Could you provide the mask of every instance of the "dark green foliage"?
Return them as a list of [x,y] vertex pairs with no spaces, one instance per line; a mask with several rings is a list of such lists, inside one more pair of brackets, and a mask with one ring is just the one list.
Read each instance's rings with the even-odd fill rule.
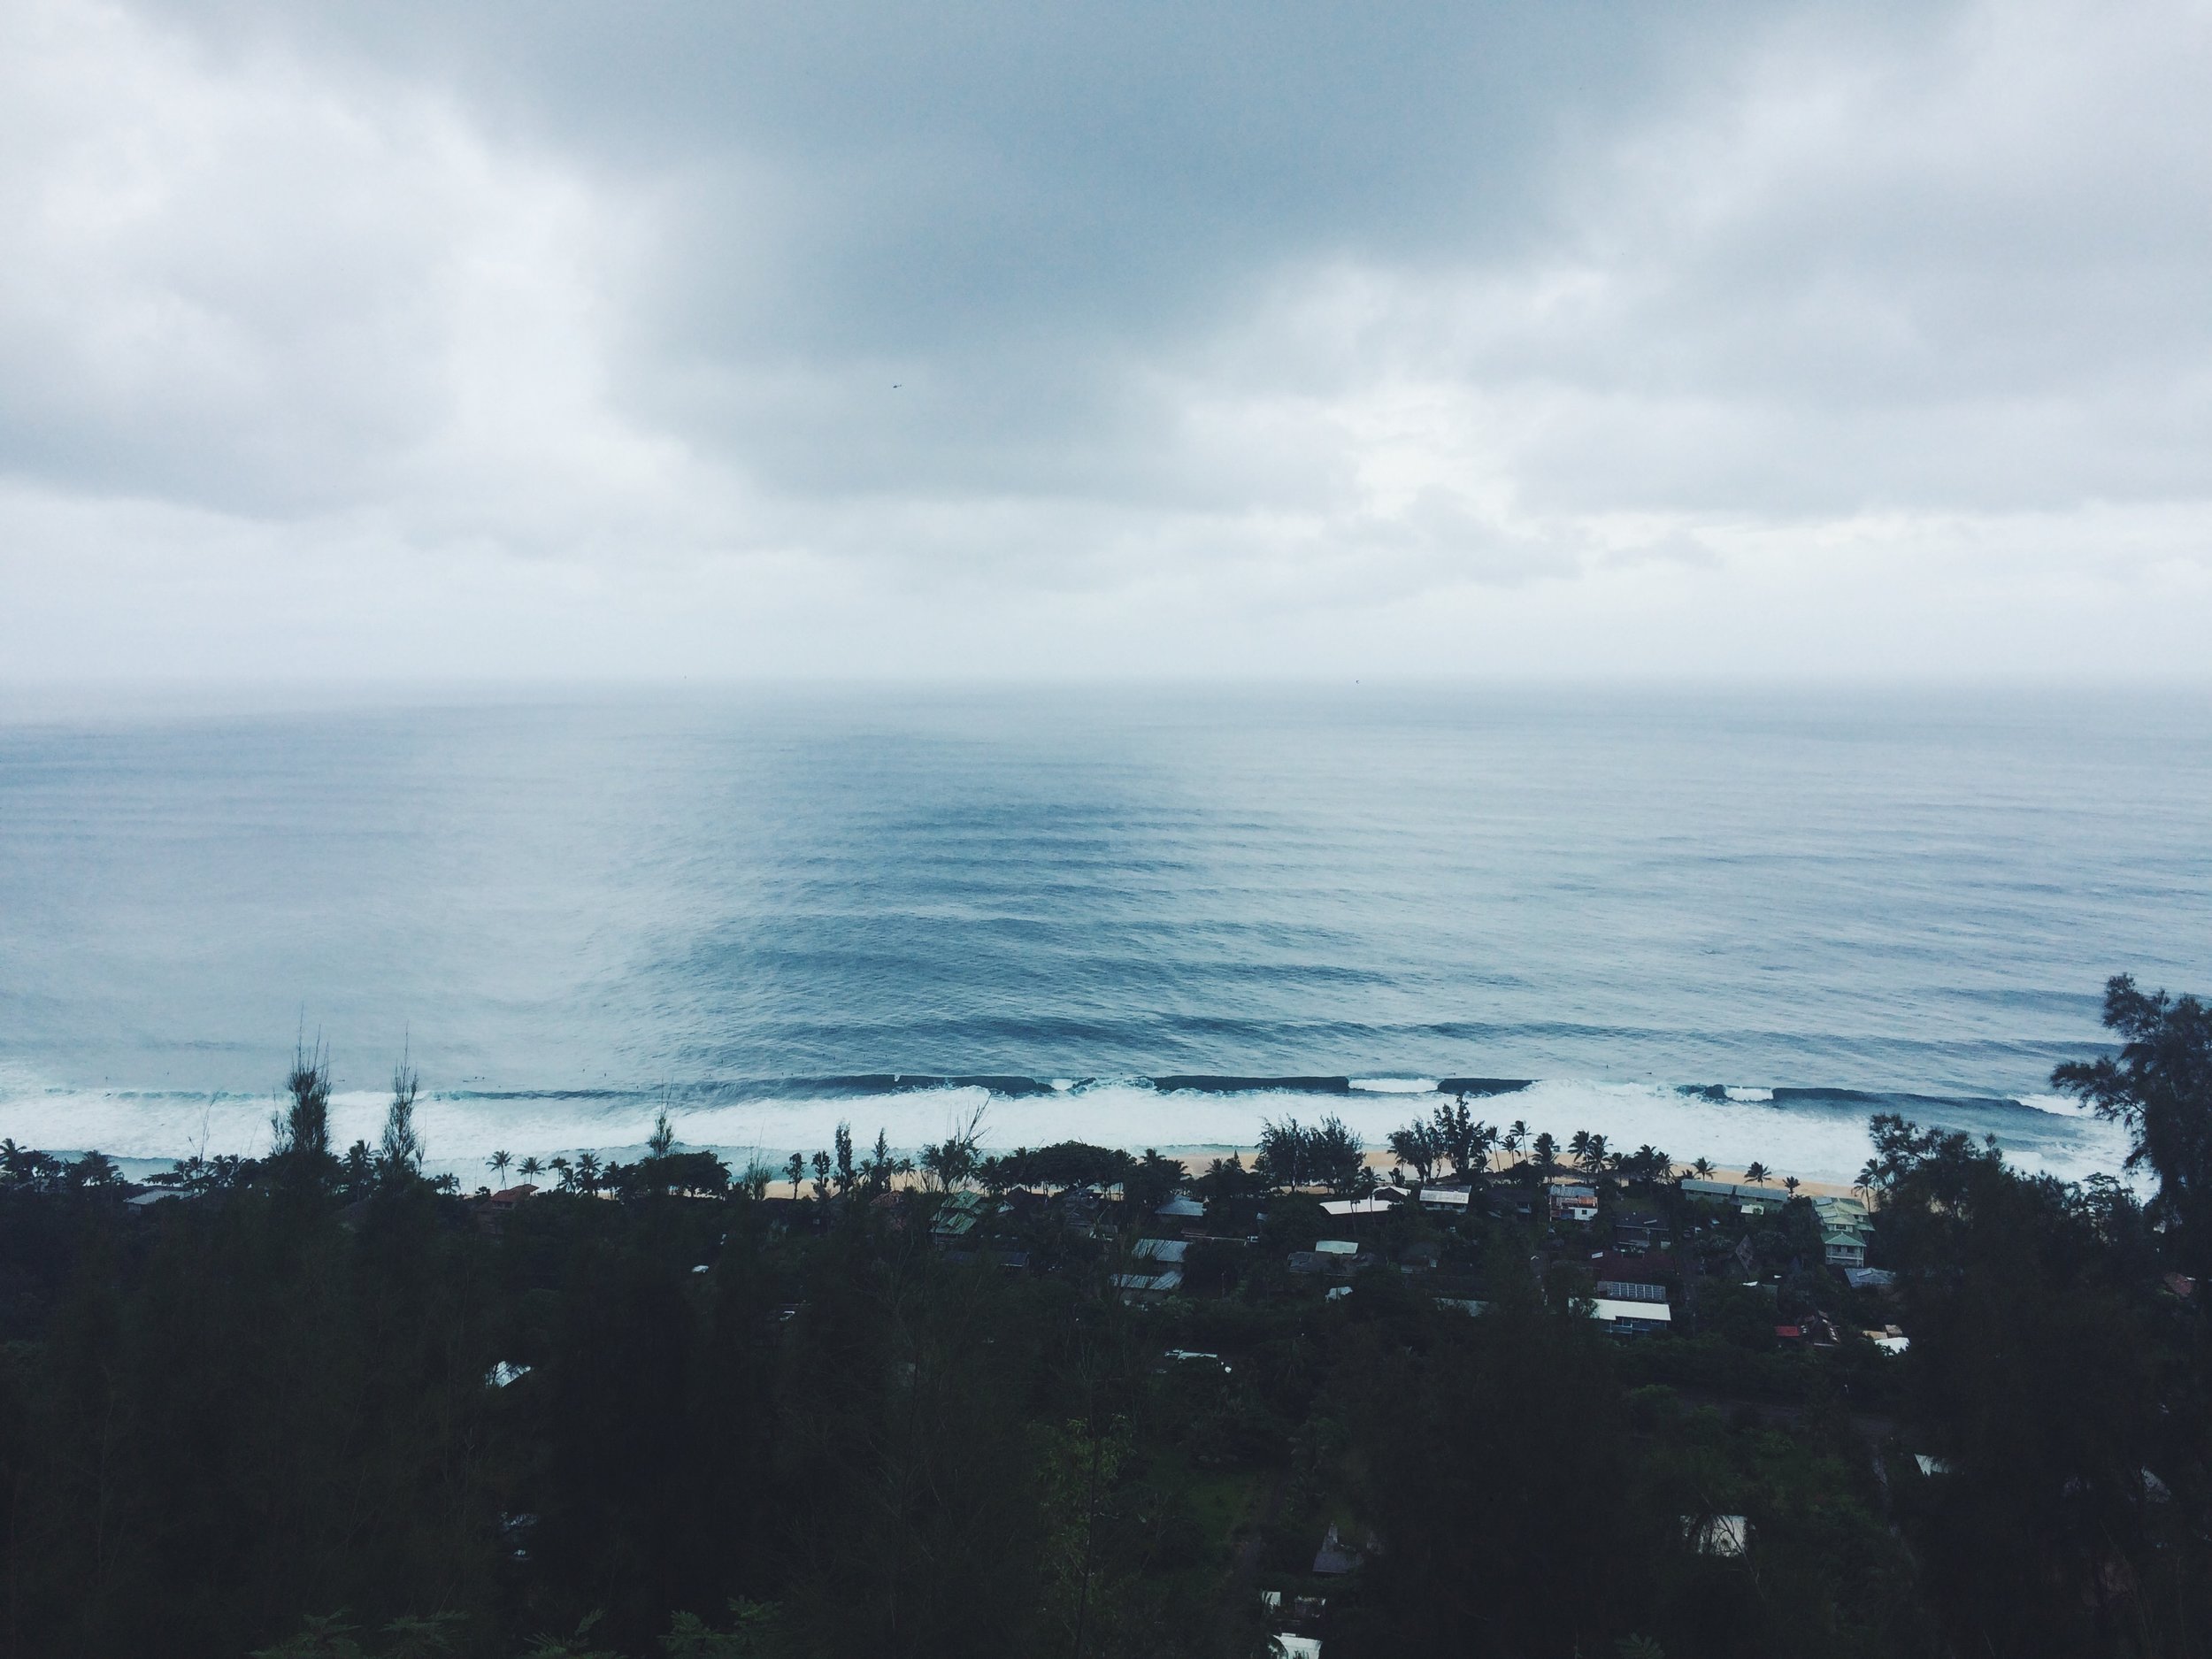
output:
[[1110,1187],[1120,1184],[1133,1172],[1138,1162],[1125,1151],[1067,1141],[1039,1149],[1018,1148],[1010,1153],[984,1159],[979,1171],[983,1183],[997,1192],[1018,1187],[1060,1190],[1084,1186]]
[[2118,975],[2106,986],[2102,1023],[2126,1039],[2119,1056],[2062,1064],[2052,1073],[2054,1085],[2090,1102],[2101,1116],[2124,1124],[2131,1136],[2130,1168],[2147,1164],[2160,1179],[2154,1219],[2170,1219],[2177,1232],[2178,1255],[2193,1273],[2212,1270],[2212,1010],[2194,997],[2143,994],[2128,975]]
[[[2193,1655],[2212,1630],[2212,1371],[2201,1291],[2168,1271],[2203,1248],[2191,1193],[2193,1003],[2123,1002],[2142,1050],[2081,1075],[2135,1118],[2164,1188],[2149,1211],[2109,1179],[2070,1187],[2008,1170],[1992,1145],[1884,1117],[1873,1122],[1874,1257],[1898,1276],[1893,1293],[1847,1289],[1825,1267],[1809,1202],[1747,1217],[1668,1187],[1663,1156],[1578,1136],[1579,1166],[1668,1217],[1686,1295],[1676,1333],[1623,1340],[1588,1319],[1588,1239],[1517,1206],[1552,1146],[1463,1218],[1413,1207],[1331,1220],[1302,1186],[1356,1187],[1332,1126],[1271,1125],[1263,1180],[1225,1163],[1196,1181],[1210,1210],[1178,1295],[1133,1306],[1110,1280],[1180,1166],[1074,1142],[973,1163],[1010,1200],[959,1199],[972,1225],[934,1233],[964,1156],[936,1149],[929,1191],[895,1190],[888,1147],[856,1158],[849,1130],[815,1164],[818,1204],[761,1194],[662,1125],[635,1165],[556,1159],[566,1188],[507,1209],[464,1202],[420,1178],[401,1103],[382,1153],[312,1156],[320,1063],[297,1067],[284,1150],[266,1162],[180,1165],[171,1202],[128,1209],[111,1164],[0,1147],[0,1654],[356,1659],[1168,1659],[1262,1652],[1261,1586],[1328,1601],[1310,1620],[1332,1655]],[[1455,1171],[1486,1157],[1488,1132],[1453,1107],[1421,1127]],[[1289,1273],[1288,1253],[1353,1232],[1365,1263],[1350,1278]],[[1832,1314],[1837,1344],[1778,1343],[1775,1324]],[[1310,1571],[1329,1531],[1364,1564],[1325,1581]],[[1911,1333],[1901,1359],[1856,1332],[1893,1320]],[[1744,1517],[1743,1553],[1708,1549],[1718,1517]]]
[[[1901,1275],[1905,1321],[1915,1335],[1906,1372],[1916,1449],[1943,1458],[1949,1470],[1933,1479],[1908,1472],[1900,1501],[1910,1539],[1947,1592],[1941,1604],[1956,1635],[2009,1654],[2189,1650],[2190,1632],[2206,1629],[2212,1557],[2200,1526],[2208,1458],[2204,1322],[2160,1293],[2140,1210],[2107,1187],[2085,1190],[2011,1172],[1990,1149],[1890,1119],[1877,1125],[1880,1248]],[[2152,1475],[2175,1496],[2155,1500]]]
[[1372,1188],[1371,1172],[1366,1168],[1362,1143],[1333,1113],[1313,1126],[1302,1125],[1294,1118],[1263,1124],[1255,1173],[1266,1187],[1291,1189],[1319,1185],[1340,1197]]

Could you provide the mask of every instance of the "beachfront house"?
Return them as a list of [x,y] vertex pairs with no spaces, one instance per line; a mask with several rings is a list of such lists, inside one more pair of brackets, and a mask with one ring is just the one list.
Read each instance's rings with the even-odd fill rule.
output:
[[1677,1185],[1685,1196],[1733,1206],[1744,1213],[1755,1213],[1781,1207],[1786,1201],[1786,1194],[1769,1188],[1747,1184],[1710,1179],[1684,1179]]
[[1863,1240],[1855,1233],[1839,1230],[1824,1233],[1824,1245],[1825,1259],[1829,1265],[1845,1269],[1863,1268],[1865,1264],[1866,1248]]
[[1137,1240],[1131,1250],[1135,1258],[1180,1267],[1184,1263],[1189,1246],[1187,1240],[1148,1238]]
[[1202,1220],[1205,1214],[1205,1205],[1197,1200],[1183,1194],[1176,1194],[1157,1207],[1154,1212],[1155,1216],[1164,1220],[1175,1221]]
[[1549,1215],[1555,1220],[1571,1220],[1585,1224],[1594,1222],[1597,1213],[1597,1196],[1594,1187],[1586,1180],[1571,1176],[1554,1176],[1547,1184]]

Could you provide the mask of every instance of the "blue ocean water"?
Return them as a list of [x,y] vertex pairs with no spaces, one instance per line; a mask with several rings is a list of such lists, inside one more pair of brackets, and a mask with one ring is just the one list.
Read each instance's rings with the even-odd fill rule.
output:
[[2048,1097],[2050,1065],[2096,1047],[2101,982],[2116,970],[2176,988],[2212,989],[2212,707],[2203,695],[1352,687],[772,690],[459,697],[270,713],[178,705],[0,711],[0,1132],[28,1144],[149,1156],[257,1148],[298,1032],[329,1042],[346,1133],[369,1132],[403,1052],[423,1075],[434,1157],[634,1145],[664,1102],[687,1141],[774,1154],[822,1145],[838,1118],[914,1146],[978,1101],[1000,1146],[1077,1135],[1136,1146],[1248,1143],[1263,1117],[1335,1111],[1377,1141],[1443,1079],[1526,1082],[1485,1101],[1489,1116],[1832,1179],[1856,1171],[1873,1109],[1993,1132],[2024,1160],[2074,1175],[2117,1162],[2114,1132]]

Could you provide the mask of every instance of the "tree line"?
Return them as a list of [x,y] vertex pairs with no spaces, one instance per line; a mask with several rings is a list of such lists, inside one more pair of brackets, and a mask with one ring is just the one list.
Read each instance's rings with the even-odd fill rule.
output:
[[[1487,1147],[1449,1102],[1428,1173],[1477,1179],[1497,1150],[1511,1179],[1566,1156],[1619,1203],[1664,1202],[1683,1236],[1742,1237],[1751,1266],[1700,1282],[1712,1299],[1708,1334],[1622,1342],[1592,1320],[1583,1242],[1502,1202],[1448,1218],[1403,1204],[1382,1217],[1343,1296],[1285,1271],[1342,1159],[1326,1124],[1187,1182],[1209,1204],[1183,1292],[1140,1302],[1118,1287],[1151,1219],[1146,1158],[1072,1145],[989,1155],[957,1131],[901,1175],[841,1135],[818,1183],[706,1170],[663,1122],[641,1159],[497,1209],[427,1178],[404,1072],[376,1143],[331,1147],[326,1063],[302,1056],[265,1156],[180,1164],[162,1202],[132,1205],[111,1163],[0,1146],[0,1652],[25,1655],[622,1656],[1259,1655],[1302,1596],[1329,1656],[2199,1654],[2212,1630],[2212,1360],[2198,1274],[2208,1263],[2212,1028],[2200,1004],[2113,982],[2106,1003],[2117,1051],[2061,1069],[2057,1081],[2124,1126],[2147,1198],[2116,1179],[2070,1184],[2013,1169],[1989,1142],[1882,1116],[1870,1125],[1875,1256],[1896,1278],[1883,1309],[1911,1338],[1893,1358],[1847,1331],[1835,1351],[1781,1356],[1740,1271],[1824,1272],[1802,1200],[1749,1234],[1735,1206],[1707,1207],[1602,1145]],[[1010,1203],[986,1224],[998,1251],[947,1248],[934,1228],[954,1193],[983,1193],[987,1171]],[[1359,1563],[1348,1576],[1315,1577],[1317,1545],[1332,1531]],[[1402,1242],[1471,1284],[1444,1298]]]

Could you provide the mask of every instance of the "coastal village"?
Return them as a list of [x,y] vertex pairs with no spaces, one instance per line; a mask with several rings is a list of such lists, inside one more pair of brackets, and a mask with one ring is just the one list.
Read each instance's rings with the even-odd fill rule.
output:
[[[754,1201],[784,1234],[826,1233],[854,1203],[871,1206],[892,1229],[920,1228],[942,1262],[1016,1276],[1103,1277],[1115,1299],[1150,1332],[1156,1370],[1183,1393],[1229,1394],[1242,1356],[1233,1342],[1181,1347],[1212,1304],[1311,1318],[1317,1335],[1353,1315],[1352,1298],[1417,1300],[1450,1315],[1480,1319],[1508,1275],[1568,1305],[1635,1351],[1634,1368],[1655,1378],[1702,1380],[1701,1399],[1755,1412],[1799,1389],[1809,1367],[1824,1366],[1878,1409],[1886,1390],[1884,1361],[1910,1347],[1897,1320],[1893,1271],[1872,1263],[1875,1191],[1674,1163],[1650,1150],[1622,1159],[1586,1134],[1571,1163],[1486,1149],[1501,1133],[1475,1125],[1469,1167],[1419,1179],[1386,1155],[1339,1160],[1338,1180],[1277,1185],[1269,1164],[1286,1162],[1282,1145],[1179,1159],[1072,1143],[988,1159],[971,1147],[930,1150],[954,1181],[933,1180],[878,1147],[875,1164],[818,1161],[818,1179],[778,1194],[756,1179]],[[1333,1594],[1356,1578],[1377,1541],[1354,1514],[1323,1504],[1305,1517],[1233,1511],[1231,1540],[1277,1652],[1291,1659],[1320,1659]],[[1711,1557],[1746,1558],[1755,1547],[1748,1517],[1722,1512],[1682,1517],[1691,1548]],[[496,1217],[539,1193],[528,1182],[477,1194],[479,1213]],[[588,1186],[608,1198],[623,1190],[620,1165]],[[1325,1143],[1342,1133],[1327,1125],[1289,1133]],[[1924,1477],[1944,1466],[1925,1454],[1906,1454]],[[1439,1111],[1447,1140],[1455,1109]]]
[[[2203,1323],[2187,1256],[2125,1186],[2019,1174],[1991,1142],[1876,1113],[1863,1177],[1848,1187],[1485,1124],[1448,1096],[1372,1151],[1336,1118],[1265,1123],[1256,1148],[1181,1157],[1073,1142],[987,1152],[974,1118],[910,1158],[839,1128],[832,1148],[735,1170],[662,1118],[640,1157],[493,1156],[476,1191],[423,1169],[411,1087],[396,1086],[381,1146],[330,1147],[320,1069],[304,1064],[267,1157],[193,1159],[133,1181],[104,1157],[0,1149],[0,1471],[13,1494],[12,1592],[38,1629],[111,1621],[96,1651],[127,1651],[190,1585],[286,1584],[280,1603],[223,1602],[196,1653],[483,1655],[488,1659],[1037,1651],[1112,1658],[1346,1659],[1467,1646],[1501,1654],[1950,1654],[1945,1630],[2010,1632],[1993,1651],[2066,1651],[2069,1639],[2197,1604],[2199,1418],[2146,1391],[2129,1333],[2159,1345],[2185,1379]],[[2004,1566],[2093,1502],[2105,1519],[2025,1585]],[[104,1569],[85,1471],[102,1469],[134,1540]],[[229,1535],[216,1517],[288,1505],[296,1525]],[[332,1646],[344,1609],[375,1607],[385,1637]],[[121,1588],[88,1603],[45,1590],[104,1571]]]

